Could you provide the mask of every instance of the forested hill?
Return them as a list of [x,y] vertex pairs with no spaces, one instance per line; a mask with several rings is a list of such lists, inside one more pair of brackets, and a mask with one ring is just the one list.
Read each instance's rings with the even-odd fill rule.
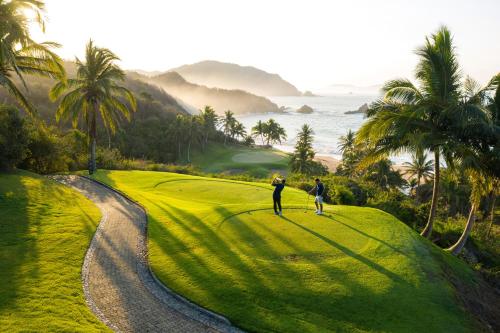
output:
[[192,83],[187,81],[179,74],[175,72],[167,72],[160,75],[151,77],[142,76],[142,79],[147,82],[156,84],[167,92],[198,109],[202,109],[206,105],[210,105],[220,114],[227,110],[230,110],[237,114],[280,112],[279,107],[268,99],[264,97],[255,95],[241,90],[231,90],[216,88],[210,88],[206,86]]
[[188,81],[194,83],[211,87],[216,87],[226,89],[237,89],[246,91],[259,96],[300,96],[302,94],[295,86],[281,78],[278,74],[273,74],[251,66],[241,66],[236,64],[213,61],[202,61],[197,63],[185,65],[171,70],[178,73]]
[[[180,113],[185,114],[189,113],[175,98],[156,86],[138,79],[131,74],[127,74],[124,84],[124,86],[128,88],[136,95],[138,102],[138,108],[137,112],[133,117],[147,118],[153,115],[160,118],[162,114],[168,115]],[[55,124],[55,111],[57,107],[57,102],[52,102],[48,96],[50,90],[55,83],[55,81],[51,79],[40,77],[30,76],[26,78],[28,90],[27,94],[31,102],[36,108],[41,118],[51,124]],[[9,95],[5,89],[0,89],[0,103],[11,104],[17,105],[16,101]],[[65,62],[65,65],[68,77],[74,77],[76,70],[75,62]],[[22,87],[21,81],[17,86]]]

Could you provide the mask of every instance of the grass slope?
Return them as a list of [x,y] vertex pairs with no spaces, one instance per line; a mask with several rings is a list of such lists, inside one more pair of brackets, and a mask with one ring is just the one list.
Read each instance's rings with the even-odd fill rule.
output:
[[286,153],[273,149],[255,148],[240,146],[226,146],[219,144],[209,144],[204,154],[198,151],[192,153],[192,164],[207,173],[218,173],[222,172],[237,173],[241,173],[246,172],[255,177],[267,177],[270,173],[275,172],[285,173],[288,168],[289,157]]
[[86,250],[100,218],[100,213],[94,205],[80,194],[64,186],[42,177],[26,172],[19,172],[12,174],[0,174],[0,331],[11,332],[23,332],[64,331],[78,332],[107,331],[106,327],[96,319],[85,303],[81,281],[81,268]]
[[305,193],[288,187],[283,194],[285,214],[282,218],[273,215],[270,209],[271,185],[247,183],[157,172],[125,171],[100,171],[96,178],[123,191],[143,204],[148,209],[150,262],[155,273],[165,284],[197,303],[225,315],[234,323],[249,331],[268,332],[469,332],[475,329],[469,316],[457,303],[454,289],[445,278],[444,273],[453,272],[468,284],[472,276],[470,270],[456,259],[444,254],[391,215],[374,209],[348,206],[327,206],[325,216],[316,216],[312,211],[304,212]]

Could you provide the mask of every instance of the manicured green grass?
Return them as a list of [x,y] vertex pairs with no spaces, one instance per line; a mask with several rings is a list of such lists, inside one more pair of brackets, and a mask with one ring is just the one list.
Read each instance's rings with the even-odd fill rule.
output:
[[273,149],[257,148],[253,148],[241,146],[226,146],[219,144],[210,144],[204,153],[196,152],[192,153],[192,164],[198,167],[203,171],[209,173],[219,173],[223,172],[234,173],[241,173],[245,172],[255,177],[267,177],[270,173],[277,172],[285,173],[288,168],[289,155],[283,152]]
[[305,193],[287,187],[283,194],[284,218],[274,216],[271,209],[271,185],[239,182],[157,172],[125,171],[101,171],[95,177],[123,191],[143,204],[148,210],[150,259],[153,270],[166,285],[197,303],[225,315],[234,323],[249,331],[268,332],[317,332],[328,331],[343,332],[466,332],[474,330],[469,317],[457,303],[454,289],[445,278],[445,271],[458,276],[468,284],[472,276],[471,271],[457,260],[443,253],[392,216],[375,209],[345,206],[328,206],[326,216],[316,216],[313,211],[304,212]]
[[81,279],[81,268],[86,251],[100,218],[100,212],[90,201],[71,189],[40,176],[25,171],[11,174],[0,174],[0,331],[9,332],[78,332],[107,331],[106,326],[99,322],[86,305],[83,293]]

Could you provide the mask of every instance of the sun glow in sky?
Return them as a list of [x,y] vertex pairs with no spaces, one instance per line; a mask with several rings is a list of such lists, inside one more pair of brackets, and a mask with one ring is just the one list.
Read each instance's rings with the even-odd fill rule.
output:
[[57,52],[65,58],[72,59],[83,54],[85,44],[91,37],[100,46],[109,48],[121,57],[123,68],[163,71],[180,65],[209,59],[254,66],[267,71],[279,74],[302,90],[319,88],[332,84],[351,84],[363,86],[378,84],[395,77],[411,77],[417,60],[412,51],[424,42],[424,38],[444,23],[452,30],[464,72],[484,83],[500,70],[500,0],[467,1],[463,0],[428,0],[422,1],[404,0],[328,1],[240,0],[181,0],[175,1],[145,0],[46,0],[48,21],[45,35],[35,31],[36,40],[56,41],[64,46]]

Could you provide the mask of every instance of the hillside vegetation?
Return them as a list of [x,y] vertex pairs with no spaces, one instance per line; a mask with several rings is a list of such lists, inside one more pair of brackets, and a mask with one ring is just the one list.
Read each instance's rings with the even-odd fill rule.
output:
[[301,96],[302,94],[295,86],[281,78],[278,74],[272,74],[251,66],[241,66],[236,64],[213,61],[201,61],[201,62],[181,66],[170,70],[180,74],[187,80],[194,83],[211,87],[216,87],[226,89],[238,89],[262,96]]
[[[177,100],[167,93],[155,86],[138,79],[131,73],[125,79],[124,85],[132,91],[139,99],[138,111],[132,117],[145,118],[151,113],[167,114],[167,115],[180,113],[187,114],[188,112]],[[39,114],[48,124],[55,124],[55,111],[59,103],[49,100],[49,90],[55,85],[55,80],[43,77],[29,76],[26,81],[30,99],[36,107]],[[0,89],[0,100],[4,104],[8,104],[13,105],[17,104],[16,100],[8,94],[7,90]],[[68,77],[74,77],[76,70],[75,63],[68,61],[64,63]],[[72,125],[67,121],[64,125],[69,126]],[[152,110],[151,105],[154,101],[154,110]]]
[[149,78],[143,77],[145,81],[155,84],[197,109],[201,109],[206,105],[210,105],[221,114],[226,110],[230,110],[237,114],[280,112],[279,107],[267,98],[255,95],[242,90],[232,90],[217,88],[211,88],[189,82],[176,72],[168,72],[163,74]]
[[472,332],[477,330],[456,297],[456,290],[446,278],[452,276],[465,284],[471,284],[473,274],[466,265],[439,250],[392,216],[375,209],[347,206],[327,206],[325,216],[316,216],[311,209],[305,214],[306,193],[287,187],[283,193],[284,218],[274,216],[270,207],[271,185],[239,182],[156,172],[99,171],[94,177],[121,190],[144,205],[148,211],[150,261],[154,272],[165,284],[195,302],[226,316],[237,325],[249,331],[270,332],[320,332],[325,331],[348,332]]
[[7,332],[95,332],[107,331],[107,327],[97,319],[86,305],[81,284],[81,268],[86,251],[100,218],[99,210],[86,198],[74,191],[55,182],[28,172],[6,173],[0,175],[0,331]]

